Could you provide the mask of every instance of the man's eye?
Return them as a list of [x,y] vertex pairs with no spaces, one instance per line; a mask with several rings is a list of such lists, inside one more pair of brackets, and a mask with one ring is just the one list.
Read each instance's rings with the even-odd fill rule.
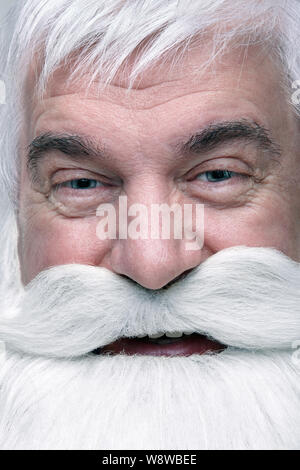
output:
[[92,179],[80,178],[82,179],[74,179],[63,183],[59,186],[70,188],[75,190],[94,189],[94,188],[102,186],[102,183],[96,180]]
[[204,172],[197,175],[196,179],[208,182],[219,182],[227,180],[232,178],[232,176],[238,176],[238,173],[232,172],[234,171],[216,169],[218,170],[208,171]]

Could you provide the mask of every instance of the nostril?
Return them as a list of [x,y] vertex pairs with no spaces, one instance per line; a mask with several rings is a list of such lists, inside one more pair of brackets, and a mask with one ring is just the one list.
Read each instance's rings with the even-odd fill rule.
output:
[[164,286],[160,289],[167,289],[177,282],[178,282],[184,279],[194,268],[192,268],[185,271],[170,281]]
[[166,284],[163,286],[157,289],[151,289],[144,286],[134,279],[127,275],[119,273],[119,276],[139,286],[140,287],[142,287],[147,290],[148,289],[152,291],[159,291],[168,289],[170,287],[177,282],[178,282],[184,279],[194,268],[192,268],[185,271],[179,275],[174,278]]

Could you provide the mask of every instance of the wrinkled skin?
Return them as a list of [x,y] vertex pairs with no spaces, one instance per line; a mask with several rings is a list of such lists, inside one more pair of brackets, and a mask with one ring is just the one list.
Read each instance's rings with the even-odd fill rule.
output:
[[[53,151],[38,164],[39,180],[32,183],[26,165],[26,151],[22,152],[19,223],[20,235],[19,247],[23,283],[27,283],[46,267],[69,263],[78,263],[104,267],[130,278],[146,288],[159,289],[220,250],[234,245],[269,246],[277,248],[295,260],[300,261],[300,204],[299,125],[280,87],[280,74],[274,65],[253,47],[246,56],[236,51],[227,54],[215,67],[196,74],[205,60],[205,52],[199,48],[188,54],[170,73],[167,64],[149,70],[130,94],[126,95],[126,83],[119,77],[98,96],[96,84],[86,93],[89,76],[84,76],[79,83],[66,85],[67,70],[57,71],[50,83],[43,101],[34,100],[27,110],[29,117],[24,139],[24,148],[34,138],[44,132],[65,133],[88,136],[105,152],[89,160],[74,161],[59,151]],[[119,195],[127,195],[129,204],[137,202],[150,207],[151,203],[201,203],[205,205],[205,236],[203,249],[195,251],[186,250],[183,240],[98,240],[96,233],[98,219],[92,211],[75,217],[62,207],[80,203],[83,197],[117,205]],[[178,151],[179,144],[208,125],[223,121],[238,121],[242,119],[253,121],[268,129],[272,139],[281,150],[281,155],[264,152],[255,144],[235,139],[201,153]],[[106,183],[85,191],[61,186],[55,193],[56,203],[49,196],[54,185],[77,178],[86,178]],[[217,169],[228,170],[245,176],[236,175],[224,181],[210,182],[198,176]]]

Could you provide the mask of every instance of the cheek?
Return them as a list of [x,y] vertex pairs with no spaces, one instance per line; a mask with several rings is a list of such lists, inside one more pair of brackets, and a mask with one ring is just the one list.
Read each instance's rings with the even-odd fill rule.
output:
[[297,258],[295,230],[292,214],[279,205],[276,207],[247,207],[223,210],[207,209],[205,213],[205,245],[214,253],[219,251],[228,247],[241,245],[250,246],[272,247],[281,251],[292,258]]
[[81,264],[100,265],[103,259],[110,250],[110,241],[100,241],[96,235],[96,219],[61,219],[55,216],[52,221],[36,221],[25,227],[21,228],[21,242],[20,246],[21,256],[22,280],[26,284],[36,276],[40,272],[52,266],[74,263]]

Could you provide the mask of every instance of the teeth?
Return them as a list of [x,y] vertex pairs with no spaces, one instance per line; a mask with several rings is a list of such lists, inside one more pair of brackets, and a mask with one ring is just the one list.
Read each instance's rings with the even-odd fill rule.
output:
[[152,339],[156,339],[160,338],[164,336],[164,333],[158,333],[160,334],[149,335],[149,338]]
[[169,338],[177,338],[182,337],[183,333],[181,332],[171,332],[173,333],[167,332],[166,335]]
[[164,333],[159,333],[151,335],[141,335],[143,334],[137,335],[137,338],[142,338],[157,339],[161,338],[165,336],[169,338],[179,338],[183,336],[183,334],[188,336],[194,334],[194,332],[168,332]]

